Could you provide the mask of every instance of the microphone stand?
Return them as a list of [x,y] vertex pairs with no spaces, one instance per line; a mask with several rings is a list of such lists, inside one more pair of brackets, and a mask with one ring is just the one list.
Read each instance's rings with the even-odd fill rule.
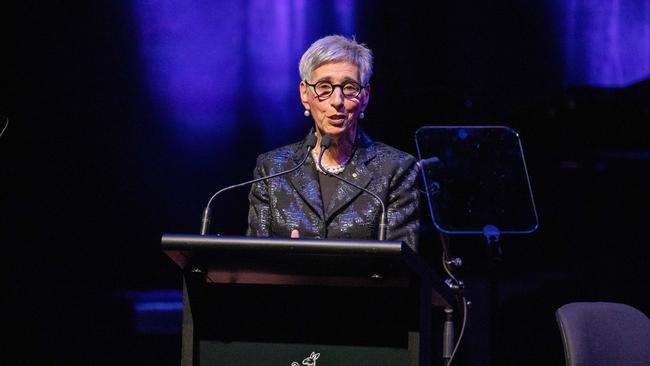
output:
[[304,146],[307,146],[307,152],[301,161],[293,168],[273,174],[226,187],[216,192],[209,200],[203,212],[202,217],[200,231],[200,235],[204,236],[209,234],[211,218],[211,209],[210,207],[214,199],[220,194],[225,191],[258,182],[264,180],[272,178],[291,173],[301,167],[305,163],[309,156],[311,151],[316,145],[316,138],[311,132],[308,136]]
[[382,241],[386,241],[386,208],[384,203],[382,199],[374,193],[362,187],[339,176],[335,174],[331,174],[328,170],[324,168],[322,164],[322,160],[325,150],[330,147],[331,139],[330,135],[324,135],[321,140],[321,150],[319,155],[318,164],[320,168],[326,175],[334,177],[342,181],[355,187],[356,188],[369,194],[379,201],[382,210],[380,218],[378,240]]

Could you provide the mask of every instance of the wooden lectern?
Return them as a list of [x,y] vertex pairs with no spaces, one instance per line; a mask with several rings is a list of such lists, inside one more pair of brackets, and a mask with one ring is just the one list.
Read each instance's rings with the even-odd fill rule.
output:
[[318,240],[165,234],[162,238],[162,250],[183,269],[183,301],[182,366],[211,365],[348,365],[383,364],[432,366],[433,360],[432,313],[435,306],[452,307],[454,295],[441,278],[424,263],[422,259],[407,246],[399,242],[347,240]]

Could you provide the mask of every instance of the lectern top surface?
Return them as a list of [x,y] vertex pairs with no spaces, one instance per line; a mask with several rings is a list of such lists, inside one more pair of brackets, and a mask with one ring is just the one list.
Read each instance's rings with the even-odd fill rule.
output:
[[164,234],[162,240],[163,250],[218,250],[231,251],[282,252],[289,253],[320,254],[365,255],[389,255],[400,255],[403,249],[401,242],[362,240],[303,239],[281,238],[264,238],[237,236],[208,236],[173,234]]

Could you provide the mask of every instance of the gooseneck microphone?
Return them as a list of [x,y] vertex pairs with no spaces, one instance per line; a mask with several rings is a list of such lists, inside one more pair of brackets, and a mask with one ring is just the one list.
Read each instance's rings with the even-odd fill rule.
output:
[[380,219],[379,228],[379,233],[378,240],[382,241],[386,240],[386,209],[385,205],[383,201],[379,196],[372,192],[366,189],[335,174],[330,173],[327,169],[324,168],[322,164],[322,160],[325,150],[330,147],[331,141],[331,135],[325,135],[321,137],[320,150],[319,158],[317,163],[321,170],[327,175],[332,176],[369,194],[373,197],[380,203],[382,211]]
[[438,167],[442,164],[439,158],[435,156],[432,156],[432,157],[420,160],[416,163],[419,169],[423,169],[430,166],[434,167]]
[[209,200],[203,212],[200,231],[200,235],[208,235],[211,221],[211,205],[214,199],[220,194],[228,190],[255,183],[264,180],[272,178],[291,173],[301,167],[306,161],[310,155],[311,151],[316,145],[316,136],[311,132],[307,137],[304,146],[306,146],[307,150],[303,158],[297,165],[290,169],[241,183],[226,187],[216,192]]

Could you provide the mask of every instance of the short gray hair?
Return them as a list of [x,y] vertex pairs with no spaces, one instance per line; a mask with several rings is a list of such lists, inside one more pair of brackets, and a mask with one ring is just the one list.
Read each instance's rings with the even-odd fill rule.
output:
[[367,85],[372,74],[373,60],[372,51],[364,44],[357,43],[354,37],[348,38],[338,35],[331,35],[321,38],[313,43],[302,56],[299,65],[299,71],[302,80],[308,80],[314,70],[325,63],[346,61],[356,65],[359,69],[361,81],[362,85]]

